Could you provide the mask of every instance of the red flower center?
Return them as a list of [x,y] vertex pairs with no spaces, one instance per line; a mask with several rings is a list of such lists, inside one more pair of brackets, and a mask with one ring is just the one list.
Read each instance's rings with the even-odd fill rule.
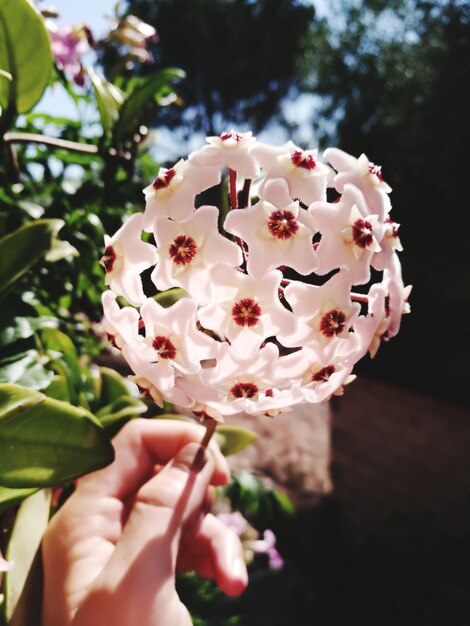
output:
[[355,245],[363,249],[364,249],[371,245],[373,241],[372,225],[366,220],[359,218],[354,223],[352,226],[352,235]]
[[301,151],[297,150],[291,154],[291,160],[293,164],[297,167],[310,171],[316,167],[317,165],[315,161],[312,156]]
[[288,239],[295,235],[299,228],[299,224],[292,212],[288,210],[276,210],[270,214],[267,225],[268,229],[272,236],[282,240]]
[[242,139],[242,135],[238,134],[240,133],[234,132],[233,131],[229,133],[224,133],[220,135],[220,139],[223,141],[227,141],[229,139],[233,139],[237,142],[238,142]]
[[113,270],[114,263],[117,257],[114,249],[111,245],[106,247],[103,257],[102,257],[100,262],[104,267],[107,274]]
[[346,321],[346,317],[343,311],[336,309],[332,309],[323,315],[320,322],[320,330],[326,337],[330,337],[341,334],[345,327]]
[[380,182],[383,182],[383,177],[381,171],[381,166],[379,166],[373,163],[369,163],[369,173],[373,175],[377,176]]
[[397,238],[398,236],[398,231],[399,225],[392,220],[391,218],[388,218],[384,221],[385,225],[386,223],[391,231],[392,232],[388,235]]
[[258,323],[261,313],[261,308],[252,298],[243,298],[232,307],[232,316],[237,325],[250,327],[254,326]]
[[173,261],[177,265],[186,265],[192,262],[197,253],[198,249],[196,243],[191,237],[184,235],[178,235],[169,247],[169,254]]
[[118,348],[119,350],[119,347],[116,342],[116,335],[110,334],[112,333],[107,332],[106,334],[108,340],[114,348]]
[[251,398],[255,397],[258,393],[258,388],[256,384],[252,383],[243,383],[239,382],[231,388],[230,393],[235,398]]
[[313,374],[311,380],[313,382],[324,382],[328,381],[329,377],[336,371],[335,365],[328,365]]
[[140,385],[137,384],[138,389],[139,391],[142,395],[150,400],[152,400],[152,398],[150,390],[148,387],[144,387]]
[[175,359],[176,355],[176,348],[168,337],[162,336],[156,336],[152,342],[152,346],[158,353],[161,359]]
[[176,171],[173,169],[167,169],[162,175],[158,176],[152,184],[152,187],[157,191],[161,189],[167,188],[170,184],[171,181],[176,174]]

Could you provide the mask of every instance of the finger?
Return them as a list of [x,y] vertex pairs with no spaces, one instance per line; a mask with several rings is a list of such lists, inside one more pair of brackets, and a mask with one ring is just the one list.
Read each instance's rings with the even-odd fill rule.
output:
[[145,592],[155,594],[155,581],[159,581],[163,587],[174,587],[174,576],[182,526],[199,514],[204,504],[211,479],[215,469],[215,462],[211,453],[205,452],[202,456],[202,467],[195,467],[194,462],[201,448],[199,444],[191,443],[180,450],[176,457],[138,491],[135,503],[120,539],[113,554],[100,577],[102,585],[103,580],[116,582],[132,576],[133,585]]
[[[205,428],[195,423],[172,420],[158,420],[136,419],[128,423],[119,433],[113,441],[116,453],[114,462],[105,468],[86,476],[78,481],[77,490],[81,492],[91,491],[98,496],[112,496],[122,500],[128,497],[150,478],[156,464],[165,464],[179,452],[183,447],[192,442],[200,442],[204,436]],[[228,483],[230,471],[227,463],[214,440],[208,445],[215,459],[215,470],[211,479],[213,485],[218,486]]]
[[204,517],[195,533],[185,538],[187,550],[185,554],[182,553],[177,566],[182,571],[196,570],[201,576],[214,578],[220,589],[228,595],[233,596],[239,595],[246,588],[248,581],[247,569],[243,556],[243,551],[240,539],[233,530],[229,528],[212,514],[208,514]]

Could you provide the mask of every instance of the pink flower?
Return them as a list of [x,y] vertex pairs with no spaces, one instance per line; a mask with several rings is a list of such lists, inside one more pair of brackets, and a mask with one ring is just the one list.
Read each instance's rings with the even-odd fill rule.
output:
[[244,274],[225,264],[214,265],[210,275],[210,282],[212,286],[212,294],[211,303],[200,308],[198,316],[203,326],[217,333],[223,338],[227,338],[231,343],[233,350],[246,357],[259,349],[264,340],[281,332],[288,333],[295,329],[295,317],[281,303],[278,296],[282,275],[279,271],[272,271],[266,275],[261,283],[250,275]]
[[313,218],[316,227],[321,233],[321,239],[316,250],[319,260],[318,272],[325,275],[335,268],[348,267],[352,284],[360,284],[367,283],[370,278],[370,264],[372,255],[381,249],[378,241],[382,239],[383,227],[378,221],[378,215],[370,215],[362,193],[351,185],[346,185],[343,194],[337,203],[315,203],[310,206],[309,211]]
[[272,569],[279,569],[284,566],[284,562],[281,556],[275,546],[276,544],[276,538],[273,532],[269,528],[263,532],[263,539],[252,541],[250,544],[251,549],[258,554],[267,554],[269,566]]
[[290,283],[285,289],[284,293],[298,321],[298,326],[295,332],[289,335],[279,334],[279,339],[283,345],[290,347],[306,346],[310,344],[322,347],[328,343],[351,340],[350,331],[355,319],[359,313],[359,305],[351,301],[350,292],[351,279],[348,271],[344,268],[322,286],[316,286],[295,282]]
[[124,296],[129,303],[138,307],[146,298],[142,287],[141,272],[156,264],[157,256],[154,246],[141,240],[143,218],[143,214],[133,214],[111,238],[105,235],[105,251],[100,261],[106,270],[105,284],[111,287],[115,294]]
[[102,303],[104,315],[102,322],[102,327],[113,347],[120,349],[127,343],[137,340],[139,336],[139,313],[134,307],[125,307],[121,308],[116,301],[116,295],[111,291],[107,291],[102,294]]
[[256,140],[252,136],[252,132],[244,133],[239,133],[232,129],[230,132],[223,133],[218,137],[208,137],[206,140],[209,145],[190,155],[189,159],[192,164],[199,166],[226,166],[243,176],[250,179],[255,178],[259,172],[259,163],[251,153],[252,148]]
[[190,218],[194,211],[195,196],[202,191],[219,183],[221,175],[217,168],[212,167],[201,169],[196,167],[187,161],[180,160],[171,169],[160,168],[157,178],[143,190],[146,202],[143,224],[143,229],[152,232],[156,217],[170,217],[177,220],[182,220]]
[[300,208],[299,203],[290,199],[287,183],[282,179],[273,179],[266,184],[263,196],[257,203],[247,209],[230,211],[227,216],[224,226],[227,231],[235,235],[247,243],[249,252],[247,267],[248,273],[259,281],[270,271],[280,266],[289,266],[301,274],[308,275],[317,268],[318,258],[312,244],[312,238],[315,233],[313,221],[307,210]]
[[[251,152],[259,161],[266,174],[266,181],[272,178],[285,178],[288,184],[290,196],[294,198],[299,198],[306,206],[315,201],[326,201],[326,190],[328,182],[333,173],[331,169],[319,161],[318,150],[308,150],[304,151],[290,141],[280,148],[258,142]],[[259,189],[262,195],[265,182]]]
[[210,299],[211,284],[208,273],[209,269],[219,263],[221,259],[237,268],[242,262],[242,255],[239,246],[222,236],[218,230],[218,208],[210,206],[201,206],[188,220],[178,221],[158,217],[155,222],[155,238],[159,255],[159,260],[151,277],[157,288],[163,290],[176,286],[182,287],[191,295],[203,302]]
[[390,200],[388,194],[392,191],[389,185],[384,181],[382,176],[381,167],[369,161],[364,153],[358,159],[336,148],[329,148],[324,153],[325,157],[333,166],[338,172],[334,179],[334,184],[337,190],[342,194],[346,184],[350,184],[354,186],[362,192],[372,212],[378,215],[381,220],[385,219],[391,208]]
[[215,357],[217,352],[217,344],[214,340],[197,328],[196,312],[197,304],[189,298],[183,298],[168,308],[164,308],[152,299],[147,299],[141,307],[141,314],[145,329],[145,343],[153,349],[153,359],[157,361],[165,360],[178,371],[184,374],[195,374],[202,370],[201,362]]
[[51,39],[51,46],[54,57],[59,68],[67,74],[71,75],[73,79],[79,86],[83,86],[84,82],[84,75],[81,62],[81,58],[89,49],[85,28],[73,28],[69,26],[58,27],[52,20],[46,20],[46,25],[49,31]]

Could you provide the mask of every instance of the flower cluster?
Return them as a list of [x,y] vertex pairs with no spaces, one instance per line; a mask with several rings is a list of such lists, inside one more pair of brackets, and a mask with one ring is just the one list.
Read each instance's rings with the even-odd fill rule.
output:
[[[164,400],[191,411],[197,418],[218,418],[240,412],[274,415],[297,404],[322,402],[340,393],[354,378],[353,367],[368,351],[373,358],[381,343],[398,333],[402,314],[408,311],[409,288],[404,286],[397,252],[401,250],[397,224],[391,218],[390,188],[382,178],[381,169],[362,155],[357,159],[333,147],[325,151],[323,163],[316,150],[302,150],[291,142],[278,148],[256,141],[252,134],[232,131],[208,139],[206,145],[169,169],[161,168],[155,181],[145,189],[146,210],[129,218],[113,237],[106,237],[102,261],[110,289],[103,294],[104,328],[114,346],[120,350],[135,374],[131,377],[141,391],[161,406]],[[228,170],[230,210],[225,212],[205,201],[205,192],[218,185]],[[157,294],[176,288],[184,296],[166,309],[155,294],[146,295],[142,280],[142,272]]]

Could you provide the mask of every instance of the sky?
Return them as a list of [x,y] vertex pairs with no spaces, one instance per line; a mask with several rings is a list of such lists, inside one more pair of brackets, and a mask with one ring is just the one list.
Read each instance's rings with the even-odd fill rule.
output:
[[[95,38],[99,38],[109,30],[109,26],[115,13],[116,0],[48,0],[44,0],[43,5],[52,5],[59,11],[60,17],[55,20],[58,25],[74,25],[85,23],[89,26]],[[299,132],[305,148],[314,147],[315,141],[310,120],[311,109],[319,105],[314,96],[304,95],[294,103],[286,102],[285,113],[287,118],[298,124]],[[78,120],[83,113],[78,110],[76,105],[62,86],[56,85],[47,90],[34,111],[52,115],[63,116]],[[156,160],[162,162],[179,157],[179,149],[172,133],[163,129],[158,130],[158,140],[151,152]],[[279,144],[285,142],[288,138],[283,130],[279,128],[271,128],[258,135],[258,139],[271,143]],[[314,0],[319,15],[325,14],[325,8],[328,4],[328,0]],[[203,135],[193,137],[195,144],[200,144],[204,142]],[[186,146],[192,150],[200,145]],[[313,0],[304,0],[310,2]]]
[[[58,25],[72,25],[86,23],[97,38],[105,33],[114,14],[114,8],[117,0],[82,0],[78,2],[74,0],[53,0],[44,4],[54,6],[60,13],[60,17],[55,20]],[[53,115],[63,115],[77,120],[79,114],[75,105],[71,99],[61,87],[57,86],[53,89],[48,89],[36,109],[37,112],[44,112]]]

